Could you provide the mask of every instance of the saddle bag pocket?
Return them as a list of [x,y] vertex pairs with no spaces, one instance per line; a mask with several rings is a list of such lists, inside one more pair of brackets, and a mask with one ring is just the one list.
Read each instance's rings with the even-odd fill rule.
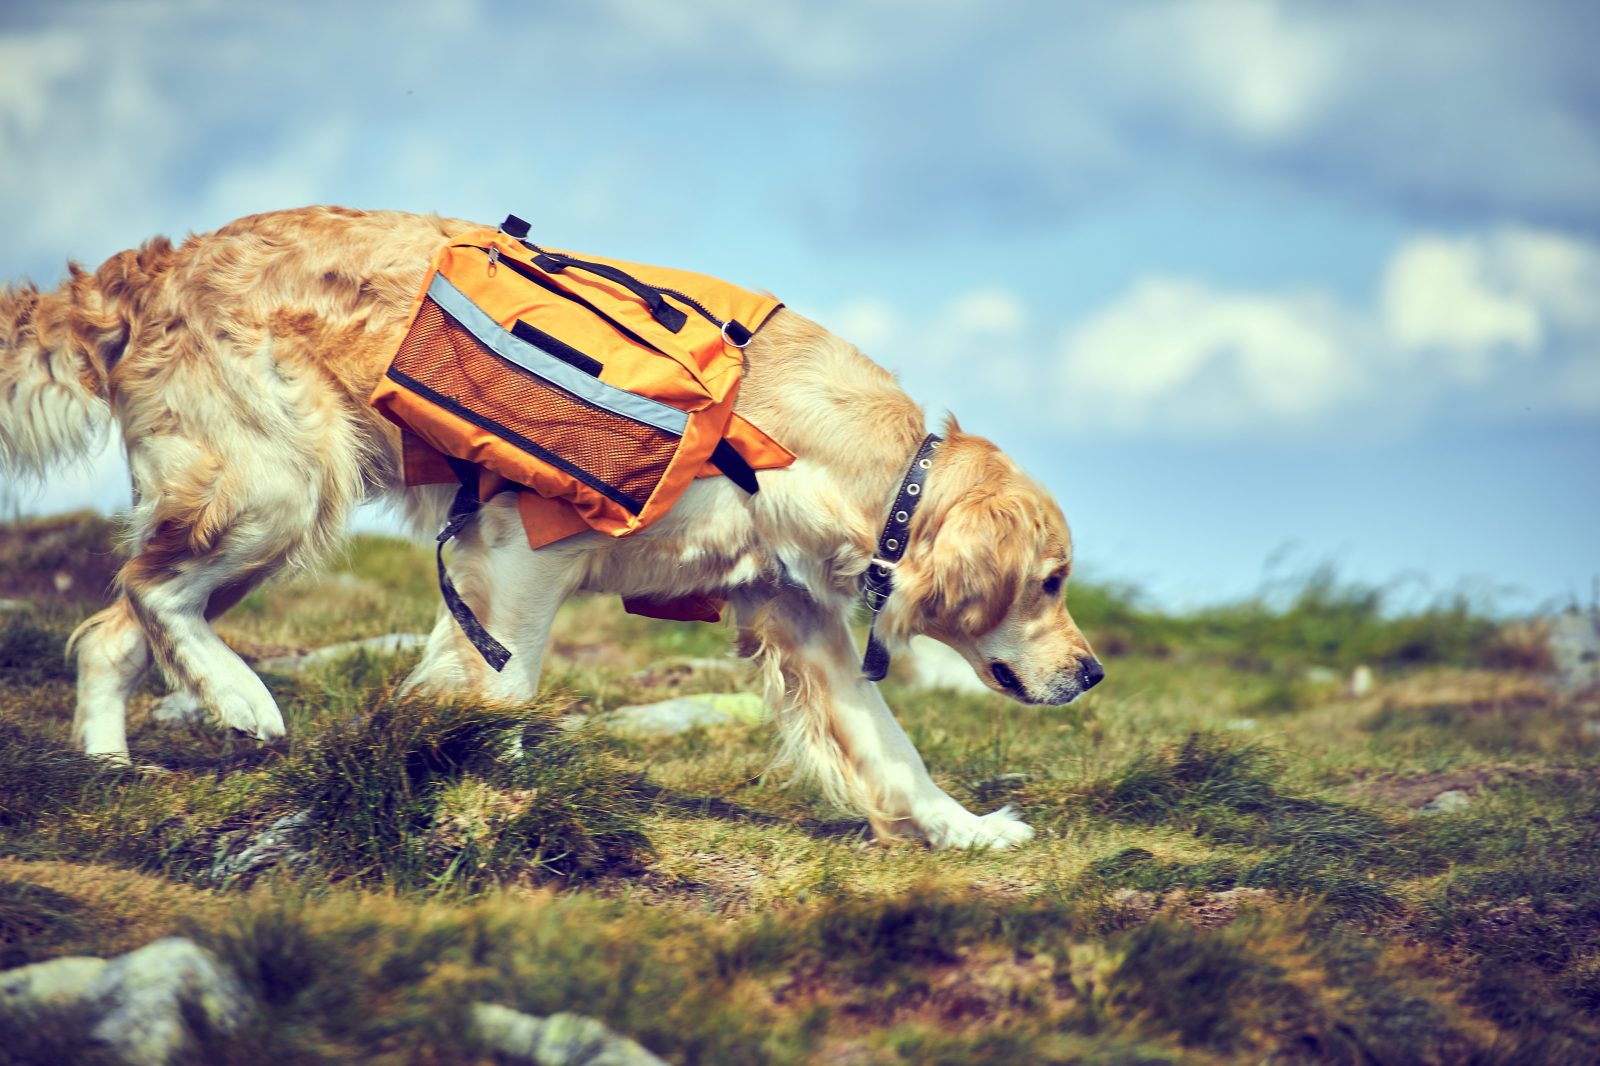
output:
[[[508,331],[470,300],[442,274],[435,274],[387,373],[391,382],[493,436],[497,447],[472,459],[517,482],[537,488],[571,477],[636,517],[644,508],[676,455],[689,418],[685,411],[599,380],[602,362],[522,321]],[[558,472],[553,479],[543,468]]]

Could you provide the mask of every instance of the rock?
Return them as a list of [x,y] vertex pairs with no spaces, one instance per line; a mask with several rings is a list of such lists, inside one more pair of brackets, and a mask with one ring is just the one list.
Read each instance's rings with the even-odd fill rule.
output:
[[1471,795],[1464,790],[1453,789],[1441,792],[1417,810],[1419,814],[1430,815],[1453,813],[1467,809],[1472,804]]
[[32,605],[27,601],[19,599],[0,599],[0,611],[8,611],[29,609]]
[[64,957],[9,970],[0,975],[0,1006],[13,1007],[28,1005],[45,1006],[65,1006],[81,1001],[108,964],[104,959],[85,957]]
[[1549,623],[1548,644],[1554,666],[1553,679],[1557,687],[1569,693],[1600,684],[1600,611],[1567,611],[1551,619]]
[[221,848],[209,872],[210,879],[227,884],[256,875],[273,866],[301,866],[310,859],[298,846],[301,831],[310,823],[310,811],[303,810],[278,818],[236,852],[226,847]]
[[175,725],[204,723],[210,719],[210,711],[197,695],[184,689],[167,694],[156,704],[151,713],[152,719],[158,723]]
[[988,693],[992,691],[977,675],[964,658],[953,649],[929,637],[917,636],[910,641],[907,659],[914,677],[913,684],[920,688],[969,693]]
[[97,1038],[117,1048],[126,1061],[137,1066],[161,1066],[174,1060],[189,1041],[188,1025],[198,1021],[218,1032],[229,1032],[243,1022],[255,1009],[236,976],[205,949],[184,938],[173,937],[159,940],[108,963],[89,991],[107,1010],[92,1031]]
[[500,1005],[480,1002],[473,1006],[473,1019],[479,1040],[500,1054],[545,1066],[666,1066],[664,1061],[634,1041],[613,1032],[597,1020],[565,1011],[542,1018],[522,1013]]
[[761,697],[748,693],[726,693],[683,696],[649,704],[624,707],[602,715],[596,719],[601,726],[619,734],[639,736],[664,736],[685,732],[693,728],[756,724],[763,720],[766,711]]
[[11,1007],[90,1005],[98,1017],[91,1032],[96,1040],[113,1048],[121,1059],[133,1066],[165,1066],[181,1056],[190,1041],[190,1026],[198,1024],[217,1032],[231,1032],[256,1009],[235,975],[204,949],[184,938],[162,939],[111,961],[79,957],[56,959],[0,974],[0,1004]]
[[1340,678],[1339,672],[1330,667],[1321,665],[1314,665],[1306,668],[1303,675],[1305,682],[1315,685],[1329,685],[1338,682]]
[[257,661],[255,665],[258,670],[275,673],[294,673],[363,652],[372,655],[392,655],[419,649],[427,643],[427,634],[395,633],[332,645],[298,655],[275,656]]
[[1354,698],[1360,699],[1371,695],[1375,687],[1375,680],[1373,670],[1368,665],[1358,665],[1351,674],[1348,687],[1349,695]]
[[1251,718],[1236,718],[1227,720],[1224,724],[1226,728],[1233,730],[1244,732],[1254,731],[1259,728],[1259,724],[1258,720]]

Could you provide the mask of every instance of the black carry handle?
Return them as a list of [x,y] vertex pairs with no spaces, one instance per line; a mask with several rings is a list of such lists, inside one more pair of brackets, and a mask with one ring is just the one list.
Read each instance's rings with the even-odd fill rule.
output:
[[556,255],[536,248],[535,265],[548,272],[557,273],[569,267],[581,269],[614,282],[626,288],[645,303],[655,321],[673,333],[681,332],[687,320],[687,314],[667,302],[660,291],[617,268],[604,264],[590,262],[563,255]]

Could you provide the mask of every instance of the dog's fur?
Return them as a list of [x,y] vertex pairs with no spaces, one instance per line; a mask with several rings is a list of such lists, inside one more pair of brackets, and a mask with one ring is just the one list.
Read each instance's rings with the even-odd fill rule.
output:
[[[112,257],[92,275],[77,268],[55,293],[27,287],[0,292],[0,465],[41,476],[55,461],[84,453],[109,417],[121,428],[133,480],[131,558],[119,574],[117,599],[73,634],[79,674],[75,731],[88,753],[126,759],[125,708],[130,692],[152,659],[230,725],[265,741],[283,735],[283,720],[268,690],[209,624],[274,572],[313,566],[337,541],[354,504],[370,498],[397,498],[419,530],[437,530],[452,490],[402,488],[398,434],[366,401],[397,345],[427,264],[442,242],[471,225],[438,217],[314,207],[246,218],[175,248],[163,239]],[[750,346],[738,410],[798,455],[792,468],[761,474],[762,492],[750,497],[723,478],[700,479],[658,524],[622,540],[588,533],[530,552],[509,496],[491,500],[454,552],[452,570],[463,596],[514,656],[503,674],[489,670],[443,608],[408,689],[513,702],[534,697],[556,607],[575,591],[602,591],[658,598],[713,591],[728,594],[737,616],[739,650],[757,662],[783,735],[783,759],[818,782],[829,798],[865,814],[880,837],[923,839],[935,846],[1011,846],[1033,832],[1007,809],[976,817],[939,789],[872,683],[863,679],[848,620],[892,495],[924,432],[924,415],[886,372],[825,330],[789,311],[780,311]],[[923,632],[957,649],[990,686],[1026,703],[1067,703],[1100,678],[1100,668],[1057,591],[1072,563],[1068,528],[1055,502],[989,442],[949,424],[877,630],[894,647]]]

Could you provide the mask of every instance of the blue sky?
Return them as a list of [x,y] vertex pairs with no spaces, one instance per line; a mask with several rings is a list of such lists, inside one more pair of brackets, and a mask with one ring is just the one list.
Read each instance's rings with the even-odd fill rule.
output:
[[[1289,3],[1272,0],[1100,4],[885,0],[839,3],[607,0],[570,4],[243,4],[134,2],[7,4],[0,19],[0,279],[55,281],[69,256],[92,264],[151,235],[204,231],[245,213],[316,202],[433,211],[490,221],[515,210],[550,244],[706,271],[776,293],[892,367],[936,420],[946,408],[1005,447],[1058,494],[1074,527],[1082,573],[1137,582],[1161,602],[1186,605],[1251,593],[1272,575],[1332,562],[1348,578],[1395,584],[1411,598],[1464,589],[1511,610],[1591,596],[1600,561],[1600,121],[1600,7],[1585,3]],[[126,501],[116,451],[23,497],[31,511]]]

